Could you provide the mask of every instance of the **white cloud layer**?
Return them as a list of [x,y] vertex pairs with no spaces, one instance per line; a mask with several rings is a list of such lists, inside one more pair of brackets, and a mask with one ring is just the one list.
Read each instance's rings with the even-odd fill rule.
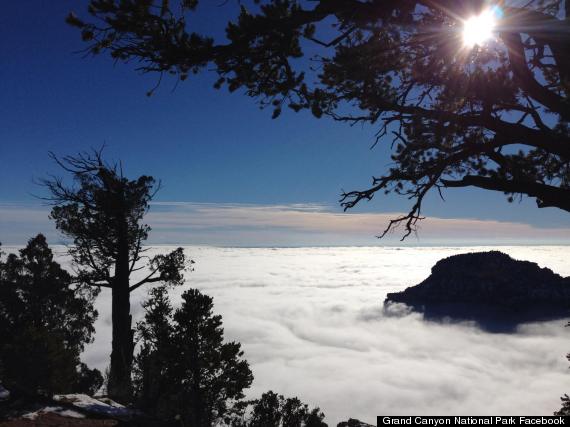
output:
[[[483,249],[479,248],[293,248],[277,249],[188,247],[187,252],[196,262],[196,271],[188,275],[187,286],[172,291],[173,300],[178,304],[181,292],[188,287],[195,287],[214,297],[215,311],[223,316],[226,338],[241,342],[256,377],[248,396],[255,397],[270,389],[322,407],[330,426],[349,417],[356,417],[374,424],[376,415],[445,414],[482,415],[529,415],[550,414],[559,407],[559,397],[570,390],[570,377],[565,354],[570,350],[569,329],[564,327],[565,320],[523,326],[516,334],[487,334],[468,324],[438,324],[424,322],[418,314],[398,316],[383,313],[382,303],[387,293],[418,283],[428,275],[431,267],[437,260],[456,253]],[[564,275],[570,275],[570,247],[504,247],[500,249],[519,259],[532,260]],[[89,365],[105,369],[110,351],[110,294],[104,290],[98,302],[100,317],[96,326],[98,339],[86,350],[85,359]],[[132,308],[135,320],[141,318],[145,289],[132,293]]]
[[[396,232],[380,241],[373,237],[382,231],[390,219],[402,213],[372,213],[338,212],[326,206],[315,204],[273,205],[221,204],[174,202],[158,202],[153,204],[150,212],[145,219],[153,228],[150,244],[184,244],[230,246],[310,246],[400,244],[401,232]],[[430,217],[420,223],[421,227],[418,237],[412,236],[404,243],[408,245],[461,244],[539,244],[570,244],[570,227],[542,228],[522,223],[472,219],[447,219]],[[22,244],[26,239],[39,232],[43,232],[53,241],[61,240],[48,218],[49,207],[12,204],[0,204],[0,241],[5,243]]]

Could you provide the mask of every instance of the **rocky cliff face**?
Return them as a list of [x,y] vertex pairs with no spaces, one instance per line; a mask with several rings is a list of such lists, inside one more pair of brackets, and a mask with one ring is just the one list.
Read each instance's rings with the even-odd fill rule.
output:
[[478,321],[484,327],[491,328],[495,325],[509,329],[522,322],[560,318],[568,316],[570,312],[570,278],[565,278],[532,262],[515,260],[503,253],[496,251],[456,255],[436,262],[429,277],[418,285],[408,288],[402,292],[388,294],[385,303],[403,303],[423,313],[428,318],[436,318],[446,317]]

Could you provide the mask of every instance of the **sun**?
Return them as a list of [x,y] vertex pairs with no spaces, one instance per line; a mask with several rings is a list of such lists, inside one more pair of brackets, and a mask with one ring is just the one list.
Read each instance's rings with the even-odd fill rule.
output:
[[467,47],[481,46],[493,38],[493,35],[497,22],[494,10],[490,9],[486,9],[478,15],[469,18],[463,22],[463,44]]

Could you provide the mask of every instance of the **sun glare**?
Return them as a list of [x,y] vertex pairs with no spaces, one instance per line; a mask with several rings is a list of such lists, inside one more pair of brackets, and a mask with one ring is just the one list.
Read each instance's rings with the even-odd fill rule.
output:
[[497,21],[496,22],[495,12],[491,9],[486,9],[478,15],[471,17],[463,22],[463,44],[467,47],[481,46],[492,38]]

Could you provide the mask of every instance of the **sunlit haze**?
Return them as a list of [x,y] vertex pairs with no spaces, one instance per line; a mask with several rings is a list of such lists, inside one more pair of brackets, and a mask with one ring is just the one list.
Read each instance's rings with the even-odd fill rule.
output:
[[476,45],[481,46],[493,37],[493,33],[496,26],[496,19],[494,11],[491,9],[486,9],[478,15],[470,17],[464,22],[463,31],[463,42],[465,46],[472,47]]

